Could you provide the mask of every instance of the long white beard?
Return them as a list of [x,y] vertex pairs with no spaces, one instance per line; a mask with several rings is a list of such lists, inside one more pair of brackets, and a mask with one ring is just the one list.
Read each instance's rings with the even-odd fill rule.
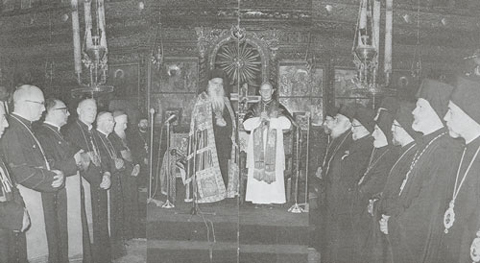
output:
[[213,111],[222,114],[225,106],[224,97],[224,93],[223,89],[215,90],[210,88],[209,90],[208,88],[208,95],[211,102]]

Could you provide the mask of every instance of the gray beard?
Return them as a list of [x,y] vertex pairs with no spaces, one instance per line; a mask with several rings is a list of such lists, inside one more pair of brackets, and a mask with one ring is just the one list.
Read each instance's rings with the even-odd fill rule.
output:
[[336,126],[332,129],[330,134],[333,139],[337,138],[343,134],[351,128],[348,128],[348,126],[344,127],[338,126],[338,125]]
[[212,108],[214,112],[223,113],[224,108],[225,106],[224,98],[224,94],[223,89],[217,92],[216,92],[211,89],[209,89],[208,92],[209,100],[210,100],[212,104]]

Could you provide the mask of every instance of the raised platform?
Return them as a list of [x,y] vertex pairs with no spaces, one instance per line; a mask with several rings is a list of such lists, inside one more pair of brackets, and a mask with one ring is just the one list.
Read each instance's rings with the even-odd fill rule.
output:
[[308,259],[315,254],[315,250],[309,249],[310,231],[308,213],[294,214],[287,212],[290,205],[258,208],[250,204],[239,205],[235,198],[212,204],[200,204],[200,209],[205,212],[215,212],[215,215],[189,215],[191,204],[182,202],[177,203],[174,209],[164,209],[149,203],[147,214],[147,256],[148,262],[176,263],[201,262],[220,262],[224,263],[235,262],[290,263],[317,262]]

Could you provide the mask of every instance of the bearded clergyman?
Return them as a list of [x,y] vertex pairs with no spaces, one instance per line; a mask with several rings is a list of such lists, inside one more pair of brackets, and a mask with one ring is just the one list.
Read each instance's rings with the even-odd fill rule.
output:
[[187,175],[188,191],[190,191],[190,183],[193,182],[193,193],[197,203],[210,203],[220,201],[226,198],[232,198],[237,195],[238,175],[238,167],[235,161],[236,151],[236,128],[235,115],[229,99],[229,94],[224,87],[226,86],[225,76],[223,71],[216,69],[209,72],[206,90],[202,90],[197,97],[192,114],[189,136],[189,148],[187,157],[188,163]]

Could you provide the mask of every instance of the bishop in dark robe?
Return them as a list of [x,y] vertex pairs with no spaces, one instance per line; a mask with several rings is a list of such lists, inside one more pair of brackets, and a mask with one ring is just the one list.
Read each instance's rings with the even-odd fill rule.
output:
[[354,218],[354,232],[356,245],[357,259],[363,262],[372,262],[373,246],[373,229],[378,225],[378,221],[374,216],[374,204],[378,201],[388,176],[389,171],[398,157],[398,149],[392,144],[392,132],[393,114],[386,110],[382,110],[379,114],[372,134],[374,138],[373,147],[366,170],[357,183],[355,194],[355,199],[353,204]]
[[115,111],[113,114],[115,121],[114,131],[110,133],[108,137],[117,153],[120,153],[125,165],[125,169],[119,171],[122,179],[122,190],[124,215],[123,232],[125,239],[129,240],[138,235],[137,233],[138,229],[138,206],[140,205],[138,201],[138,195],[137,180],[140,170],[140,164],[133,158],[128,137],[124,130],[127,128],[128,119],[127,115],[122,111]]
[[334,244],[333,249],[334,255],[333,262],[345,262],[354,260],[355,254],[355,250],[353,234],[354,232],[353,203],[355,199],[355,189],[358,181],[364,173],[367,167],[369,158],[370,157],[368,153],[372,151],[373,145],[373,137],[371,136],[374,126],[374,112],[362,106],[357,106],[355,115],[352,120],[352,137],[353,141],[349,148],[340,156],[334,157],[333,161],[332,172],[329,178],[331,181],[331,187],[332,197],[328,205],[334,219],[333,225],[327,225],[337,230],[333,238]]
[[449,110],[444,118],[448,128],[450,136],[457,138],[462,138],[465,142],[462,155],[458,169],[450,182],[450,192],[447,192],[447,197],[449,201],[449,205],[445,209],[443,216],[444,240],[444,246],[439,255],[438,262],[480,262],[480,158],[479,154],[480,150],[480,104],[478,100],[480,96],[480,81],[477,79],[469,79],[465,77],[458,77],[456,83],[456,87],[451,96],[449,104]]
[[109,138],[109,136],[113,131],[115,123],[112,113],[108,112],[100,112],[97,116],[96,122],[97,126],[94,135],[94,139],[99,147],[100,159],[101,157],[103,171],[108,172],[111,176],[111,187],[107,190],[108,198],[108,227],[110,236],[111,252],[112,259],[118,258],[126,254],[126,249],[124,245],[125,238],[124,227],[125,214],[123,188],[125,163],[119,151],[116,150]]
[[[85,262],[109,262],[111,258],[110,251],[110,242],[108,228],[108,215],[107,190],[110,186],[110,173],[106,164],[104,164],[99,152],[99,143],[93,135],[94,131],[92,125],[96,118],[97,110],[95,99],[85,99],[79,103],[77,108],[78,118],[67,127],[65,131],[65,139],[69,141],[76,151],[81,149],[90,156],[91,163],[88,168],[80,173],[82,180],[82,222],[88,222],[88,228],[83,230],[83,253]],[[92,258],[85,258],[86,255],[92,255]]]
[[351,127],[351,122],[355,114],[355,108],[348,105],[341,105],[338,112],[335,117],[336,123],[331,133],[333,140],[331,147],[331,152],[327,152],[327,158],[322,170],[322,177],[325,187],[325,214],[322,219],[325,223],[320,230],[319,236],[324,237],[320,240],[322,249],[322,254],[327,262],[335,262],[338,258],[339,234],[338,221],[338,202],[336,197],[338,177],[342,176],[342,164],[344,157],[349,150],[353,142]]
[[389,217],[388,224],[388,233],[391,243],[394,262],[436,262],[436,258],[441,248],[443,232],[441,225],[445,204],[449,201],[445,194],[450,191],[449,182],[456,170],[460,152],[459,143],[450,137],[441,119],[446,114],[448,99],[453,87],[443,83],[427,79],[422,82],[418,95],[417,106],[413,112],[414,120],[412,127],[415,130],[423,133],[420,143],[399,190],[398,207],[397,215]]
[[[413,120],[412,112],[415,107],[414,103],[405,102],[401,102],[392,125],[392,140],[394,145],[400,145],[399,156],[389,171],[385,184],[379,199],[374,207],[373,224],[370,234],[373,238],[372,242],[373,248],[368,251],[364,251],[365,259],[370,259],[370,262],[392,262],[391,249],[387,228],[388,218],[396,214],[398,203],[398,195],[400,187],[415,153],[417,149],[417,144],[415,140],[419,138],[421,134],[414,131],[411,127]],[[381,230],[380,221],[384,224]]]
[[10,117],[10,128],[6,131],[1,143],[2,152],[19,189],[31,218],[32,224],[30,228],[26,231],[27,251],[27,256],[29,261],[47,261],[50,256],[48,247],[47,236],[54,235],[51,230],[58,227],[58,222],[54,221],[46,221],[53,216],[52,210],[48,209],[55,205],[49,197],[51,193],[56,193],[63,188],[64,176],[60,170],[51,169],[44,150],[42,146],[32,131],[32,122],[40,119],[41,115],[45,108],[43,94],[41,90],[34,86],[26,85],[22,85],[14,92],[14,110]]
[[[30,223],[28,214],[26,210],[23,200],[10,175],[7,167],[0,157],[0,263],[21,262],[27,262],[25,236],[22,232],[26,230]],[[0,137],[2,136],[5,130],[9,125],[7,120],[5,111],[0,102]]]
[[[46,104],[47,113],[43,124],[35,129],[35,133],[39,142],[43,145],[46,156],[52,168],[62,171],[67,177],[65,180],[65,187],[57,192],[43,194],[44,204],[50,204],[43,207],[50,212],[45,214],[47,222],[56,222],[49,231],[53,235],[47,235],[49,254],[49,262],[68,262],[69,258],[69,235],[72,242],[71,247],[72,254],[70,256],[72,259],[82,257],[82,250],[75,249],[83,244],[75,244],[82,238],[82,227],[87,227],[86,225],[82,226],[80,208],[81,208],[79,187],[79,178],[70,178],[77,175],[78,165],[81,161],[80,152],[75,152],[75,150],[65,139],[60,132],[60,128],[67,123],[69,113],[65,104],[61,101],[53,99],[47,99]],[[69,230],[67,208],[68,207],[71,214],[75,214],[74,218],[70,218],[70,232]],[[69,200],[67,198],[67,191],[69,191]]]

